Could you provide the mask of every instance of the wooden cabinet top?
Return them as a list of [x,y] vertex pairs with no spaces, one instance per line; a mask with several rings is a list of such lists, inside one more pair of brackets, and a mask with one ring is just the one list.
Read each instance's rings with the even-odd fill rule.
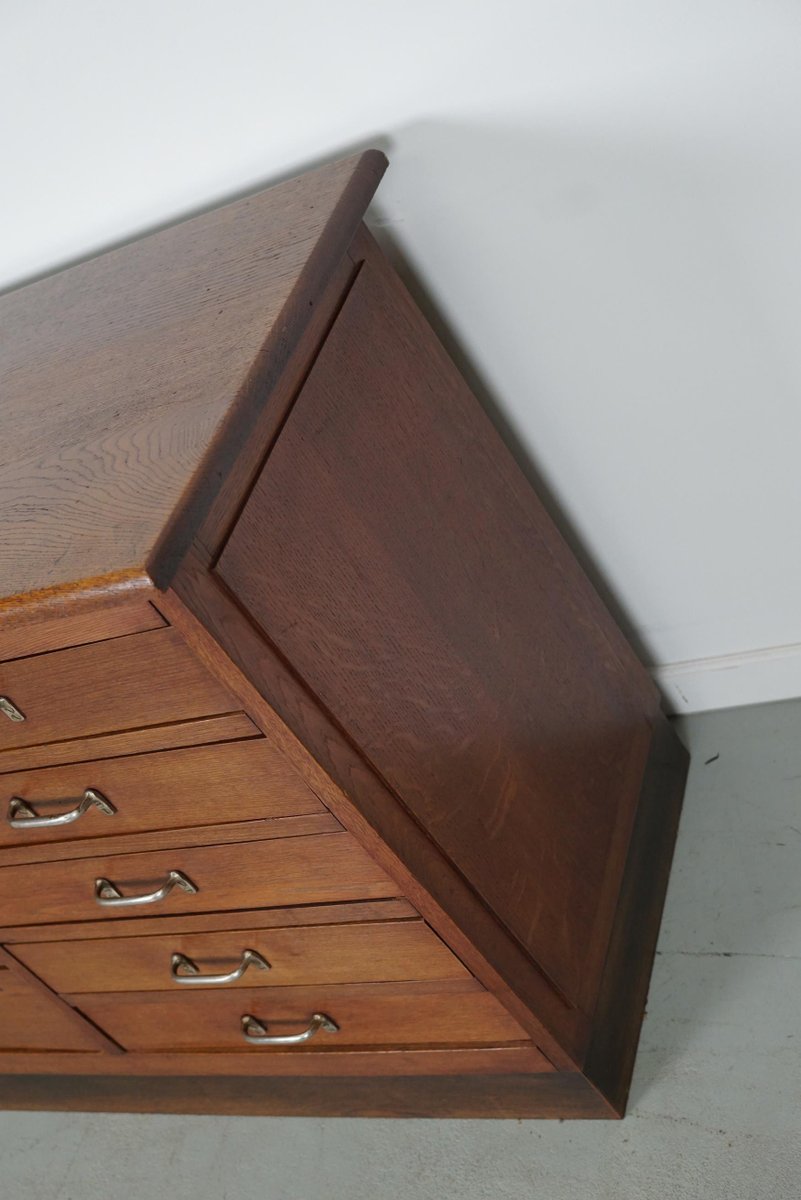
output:
[[81,584],[130,580],[142,575],[180,524],[195,526],[246,436],[254,394],[267,387],[293,340],[295,324],[306,319],[325,271],[344,254],[385,168],[384,155],[371,150],[196,217],[0,297],[0,607],[15,607],[27,598]]

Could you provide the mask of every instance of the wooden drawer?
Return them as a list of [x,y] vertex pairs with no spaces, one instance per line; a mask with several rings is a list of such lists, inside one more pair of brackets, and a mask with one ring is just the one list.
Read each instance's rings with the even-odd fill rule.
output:
[[0,629],[0,663],[16,659],[165,627],[165,620],[144,596],[128,599],[125,603],[82,612],[60,611],[43,616],[39,613],[32,619],[5,621]]
[[[215,933],[189,933],[160,936],[100,938],[95,940],[14,945],[13,954],[56,991],[61,993],[155,991],[171,985],[176,990],[203,990],[207,985],[197,982],[187,984],[173,981],[172,956],[179,953],[200,969],[200,977],[230,973],[242,963],[245,950],[253,950],[271,965],[269,970],[251,965],[239,980],[224,985],[244,988],[343,983],[461,979],[469,976],[465,968],[422,919],[333,925],[262,929],[251,925]],[[186,977],[187,967],[183,965],[177,969]]]
[[26,981],[4,966],[0,965],[0,1051],[98,1051],[98,1039],[80,1018],[54,997],[50,997],[42,988]]
[[[251,1054],[283,1052],[302,1053],[307,1049],[335,1050],[348,1047],[403,1046],[493,1045],[528,1040],[526,1034],[498,1000],[470,979],[451,983],[335,985],[271,989],[248,989],[187,994],[152,992],[124,994],[86,994],[74,997],[75,1006],[120,1044],[131,1051],[240,1051]],[[325,1013],[340,1027],[337,1033],[320,1032],[304,1045],[280,1048],[250,1045],[244,1038],[241,1018],[249,1014],[266,1026],[269,1035],[293,1035],[307,1028],[314,1013]]]
[[[172,829],[324,812],[324,807],[281,753],[264,737],[246,740],[80,763],[44,769],[0,775],[0,847],[94,838],[147,831]],[[22,800],[38,818],[51,819],[79,810],[88,790],[109,803],[115,811],[111,814],[94,802],[75,820],[65,825],[30,827],[16,802]]]
[[174,629],[165,628],[0,664],[0,692],[25,718],[17,721],[0,711],[0,751],[59,740],[174,722],[211,714],[229,712],[241,707],[224,687],[201,665]]
[[[230,910],[397,896],[399,889],[347,832],[283,837],[278,830],[273,838],[229,844],[89,858],[0,868],[0,912],[6,925],[21,925]],[[182,872],[198,890],[191,894],[176,885],[162,901],[134,906],[100,906],[95,897],[95,883],[99,878],[111,881],[125,897],[153,893],[167,881],[171,871]]]

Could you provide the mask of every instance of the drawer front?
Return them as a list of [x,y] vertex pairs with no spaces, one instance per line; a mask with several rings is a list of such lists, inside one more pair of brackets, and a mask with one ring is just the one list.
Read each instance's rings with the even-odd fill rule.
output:
[[197,660],[174,629],[165,628],[0,664],[0,695],[8,702],[0,707],[0,751],[66,739],[81,738],[114,731],[162,724],[231,711],[241,707]]
[[[0,869],[0,912],[6,926],[164,915],[388,897],[398,895],[398,888],[351,836],[345,832],[294,837],[290,836],[240,843],[135,854],[122,854]],[[155,894],[169,884],[171,872],[179,872],[195,891],[190,892],[177,882],[163,899],[135,905],[101,905],[95,897],[96,881],[105,880],[125,899]]]
[[[315,984],[461,979],[469,977],[466,969],[422,919],[288,928],[259,929],[252,926],[213,933],[190,933],[162,936],[104,938],[95,940],[14,945],[14,955],[59,993],[177,990],[195,991],[213,987],[266,988]],[[258,960],[249,962],[246,951],[254,951],[270,967],[266,970]],[[229,982],[211,982],[238,972],[242,974]]]
[[64,611],[17,622],[5,622],[0,630],[0,663],[11,660],[165,627],[166,622],[145,597],[141,596],[115,606],[87,612]]
[[[75,996],[76,1006],[109,1035],[130,1051],[239,1051],[250,1054],[343,1049],[349,1047],[404,1046],[493,1045],[529,1040],[521,1027],[493,996],[468,979],[464,984],[319,986],[307,988],[249,989],[227,992],[201,992],[192,995],[158,992]],[[339,1026],[337,1033],[321,1030],[300,1046],[276,1047],[250,1044],[244,1037],[242,1019],[252,1015],[271,1036],[293,1036],[309,1028],[315,1013],[325,1014]]]
[[98,1051],[98,1041],[77,1014],[73,1014],[40,988],[27,983],[6,967],[0,966],[0,1051]]
[[[261,737],[247,740],[81,763],[38,770],[0,775],[0,846],[17,846],[136,833],[323,812],[324,808],[281,752]],[[69,823],[38,825],[39,820],[52,822],[69,818]]]

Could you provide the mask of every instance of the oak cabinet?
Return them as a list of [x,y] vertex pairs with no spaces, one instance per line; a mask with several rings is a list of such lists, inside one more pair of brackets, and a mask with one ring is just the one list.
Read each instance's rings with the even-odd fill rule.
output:
[[0,529],[0,982],[14,981],[0,996],[0,1097],[7,1106],[325,1114],[615,1116],[625,1107],[686,773],[686,755],[661,712],[656,690],[513,459],[361,221],[386,163],[371,151],[190,220],[0,298]]

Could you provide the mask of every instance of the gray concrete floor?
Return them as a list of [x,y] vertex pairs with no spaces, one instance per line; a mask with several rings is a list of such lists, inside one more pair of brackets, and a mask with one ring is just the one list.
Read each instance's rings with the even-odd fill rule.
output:
[[0,1196],[13,1200],[161,1200],[319,1200],[445,1200],[697,1200],[801,1200],[801,701],[707,714],[685,720],[683,731],[694,758],[628,1117],[623,1123],[328,1121],[0,1113]]

